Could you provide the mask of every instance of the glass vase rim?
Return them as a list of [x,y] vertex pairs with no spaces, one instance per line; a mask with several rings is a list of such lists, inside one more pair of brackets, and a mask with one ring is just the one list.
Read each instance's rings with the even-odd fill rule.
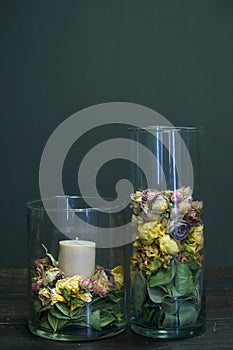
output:
[[[115,199],[111,197],[101,197],[101,198],[93,196],[70,195],[53,195],[55,196],[45,197],[47,198],[34,199],[27,201],[26,205],[29,210],[41,211],[73,212],[77,212],[82,213],[80,212],[101,211],[106,210],[106,212],[110,209],[119,209],[118,211],[124,209],[127,203],[121,199],[121,203],[117,204],[111,204],[111,202]],[[81,200],[85,202],[87,206],[85,207],[79,208],[67,207],[50,207],[45,208],[44,203],[47,201],[56,200],[60,200],[58,199],[69,200],[75,199],[77,200]],[[89,199],[90,200],[105,200],[109,202],[109,206],[105,205],[93,206],[94,207],[89,206],[88,202],[84,201]]]
[[185,126],[182,125],[180,126],[155,125],[149,125],[147,126],[143,126],[139,127],[135,126],[130,127],[127,129],[131,132],[161,132],[165,133],[178,132],[202,132],[203,130],[203,126],[195,126],[189,125],[191,126]]

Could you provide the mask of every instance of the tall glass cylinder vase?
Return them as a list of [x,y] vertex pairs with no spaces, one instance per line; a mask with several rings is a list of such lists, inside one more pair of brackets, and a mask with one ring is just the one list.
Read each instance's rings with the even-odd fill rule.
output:
[[192,127],[168,127],[156,126],[143,129],[134,129],[130,130],[131,137],[134,141],[133,157],[138,162],[132,166],[132,178],[136,191],[131,197],[131,203],[132,223],[134,227],[134,238],[131,259],[130,318],[131,328],[135,333],[154,338],[184,338],[198,335],[205,330],[205,298],[204,275],[204,245],[202,201],[200,186],[201,129]]
[[[125,247],[120,240],[123,236],[115,238],[114,229],[124,225],[124,212],[121,207],[117,208],[104,208],[98,205],[98,199],[64,196],[35,201],[28,203],[29,279],[29,314],[28,325],[32,333],[42,337],[57,340],[75,341],[90,340],[109,337],[124,331],[127,322],[126,311],[126,280],[125,275],[127,259],[125,253]],[[96,207],[91,207],[87,204],[91,201],[96,203]]]

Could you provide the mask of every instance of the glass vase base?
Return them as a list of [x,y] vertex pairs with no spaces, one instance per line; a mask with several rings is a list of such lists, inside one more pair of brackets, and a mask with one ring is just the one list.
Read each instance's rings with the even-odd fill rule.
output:
[[116,327],[109,329],[105,331],[96,331],[96,332],[89,329],[76,330],[76,335],[74,330],[70,331],[64,332],[51,332],[44,330],[38,328],[29,322],[28,325],[30,332],[37,336],[39,336],[43,338],[52,340],[69,341],[90,341],[94,340],[103,339],[115,336],[125,331],[127,327],[121,328],[117,328],[116,330]]
[[141,335],[145,337],[159,339],[180,339],[189,338],[201,335],[205,330],[204,326],[182,329],[155,329],[141,326],[133,324],[131,324],[131,330],[135,333]]

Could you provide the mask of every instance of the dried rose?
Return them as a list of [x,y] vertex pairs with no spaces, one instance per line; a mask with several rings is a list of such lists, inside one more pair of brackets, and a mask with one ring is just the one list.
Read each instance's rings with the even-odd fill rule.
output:
[[131,196],[131,207],[135,215],[139,215],[141,211],[142,196],[142,192],[138,191],[136,191],[134,195],[133,193]]
[[142,202],[152,202],[160,192],[158,190],[154,189],[147,189],[143,191],[141,195],[142,197]]
[[180,211],[180,212],[185,213],[191,208],[191,205],[192,201],[191,197],[186,197],[185,199],[181,201],[178,205],[178,207]]
[[38,293],[38,297],[40,300],[43,306],[47,306],[50,303],[51,299],[51,294],[49,289],[47,288],[44,288],[40,289]]
[[133,194],[131,194],[131,200],[134,202],[138,202],[139,204],[142,200],[142,193],[141,191],[137,191]]
[[196,226],[200,225],[201,221],[200,215],[200,211],[195,209],[191,209],[184,217],[184,220],[188,222],[187,223],[191,226]]
[[[161,265],[166,269],[169,267],[172,256],[170,255],[171,249],[172,248],[169,244],[169,254],[167,253],[168,249],[168,248],[165,247],[165,240],[163,243],[161,240],[161,244],[164,245],[161,250],[158,244],[144,245],[138,248],[136,252],[134,252],[131,258],[131,265],[139,268],[139,270],[145,271],[146,274],[150,274],[155,272]],[[177,248],[178,247],[175,242],[175,247]],[[168,237],[170,236],[168,235],[164,235]],[[168,246],[168,241],[167,244]]]
[[162,194],[164,193],[157,191],[159,190],[144,190],[142,194],[142,210],[141,214],[145,220],[155,220],[159,219],[160,215],[165,212],[168,208],[168,201],[167,197]]
[[145,245],[149,245],[156,239],[164,235],[165,233],[165,229],[161,224],[156,221],[150,221],[152,222],[147,222],[142,225],[139,225],[138,230],[139,234],[140,234],[138,238],[139,242]]
[[80,288],[85,290],[92,291],[93,291],[93,283],[91,279],[89,278],[83,278],[80,283]]
[[189,231],[189,227],[185,222],[181,221],[172,221],[168,224],[167,229],[167,233],[169,233],[172,238],[176,240],[183,240],[187,238]]
[[113,290],[117,288],[116,284],[115,283],[114,276],[111,270],[105,269],[101,266],[97,265],[96,268],[95,272],[92,276],[91,278],[93,282],[93,287],[94,293],[100,296],[102,296],[106,294],[111,290]]
[[45,272],[44,277],[44,283],[47,287],[47,285],[51,288],[55,287],[57,281],[65,278],[65,276],[62,270],[58,268],[51,268]]
[[93,282],[93,289],[95,294],[101,297],[105,295],[109,292],[109,286],[108,282],[104,279],[98,279]]
[[57,293],[56,288],[52,288],[54,289],[51,289],[51,302],[52,300],[51,304],[53,305],[58,302],[68,303],[67,302],[66,300],[61,294]]
[[162,253],[172,255],[176,255],[180,250],[178,243],[167,234],[166,235],[160,238],[159,239],[159,246]]
[[104,269],[104,271],[107,277],[107,279],[109,286],[110,289],[116,289],[117,287],[115,281],[114,276],[111,270],[107,269]]
[[170,218],[176,220],[182,219],[187,212],[191,209],[191,203],[192,205],[191,198],[187,197],[186,198],[182,200],[182,201],[178,203],[174,203],[174,205],[171,209],[170,214]]
[[189,234],[187,238],[183,244],[184,250],[190,253],[195,254],[203,248],[204,241],[203,232],[203,225],[199,225],[201,226],[194,227],[191,229]]
[[193,201],[192,204],[192,209],[195,209],[201,211],[201,210],[203,207],[203,202],[201,201]]
[[137,225],[135,226],[143,224],[143,218],[140,216],[133,214],[132,217],[131,221],[132,225]]
[[81,276],[77,275],[76,275],[69,278],[66,278],[58,280],[56,284],[56,292],[59,294],[63,295],[63,291],[64,289],[70,294],[78,295],[78,294],[80,290],[80,282],[81,282],[83,278]]
[[38,259],[34,261],[34,267],[36,272],[40,275],[42,275],[46,269],[50,267],[51,265],[52,267],[52,263],[50,258],[48,257],[46,257],[42,259]]
[[182,193],[183,197],[187,197],[191,198],[192,194],[192,188],[191,190],[190,186],[186,186],[188,187],[183,187],[178,190],[179,191]]
[[92,296],[90,292],[89,291],[85,292],[81,287],[81,284],[83,279],[80,275],[76,275],[69,278],[62,279],[58,281],[57,281],[55,289],[56,293],[59,294],[65,298],[67,298],[67,292],[70,297],[76,297],[83,301],[88,302],[92,301]]
[[183,197],[182,193],[178,190],[173,191],[171,193],[171,197],[170,197],[172,202],[180,202]]
[[151,208],[151,204],[149,203],[143,203],[141,207],[141,210],[140,215],[145,221],[158,220],[161,214],[156,211],[152,211]]
[[36,294],[38,294],[39,290],[43,285],[44,281],[43,279],[40,279],[38,280],[32,284],[32,291]]
[[151,210],[155,212],[160,213],[168,209],[168,201],[166,197],[161,194],[158,194],[152,202],[151,206]]
[[38,293],[39,289],[39,287],[37,282],[34,282],[32,285],[32,290],[36,295]]

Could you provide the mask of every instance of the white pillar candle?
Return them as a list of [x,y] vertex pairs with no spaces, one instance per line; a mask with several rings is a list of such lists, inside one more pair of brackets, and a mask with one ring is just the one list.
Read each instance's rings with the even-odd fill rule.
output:
[[65,240],[59,242],[59,258],[58,256],[59,268],[65,273],[66,277],[71,277],[75,275],[79,275],[85,277],[91,277],[95,269],[95,242],[89,241],[80,240]]

